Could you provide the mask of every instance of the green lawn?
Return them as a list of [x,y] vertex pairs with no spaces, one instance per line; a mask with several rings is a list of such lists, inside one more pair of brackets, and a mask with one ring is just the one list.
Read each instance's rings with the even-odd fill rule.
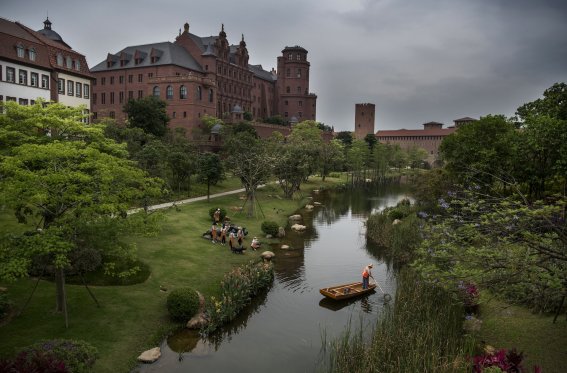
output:
[[[127,372],[132,368],[139,353],[161,339],[165,330],[176,326],[169,321],[165,305],[167,294],[160,291],[160,286],[165,286],[168,290],[183,286],[193,287],[208,296],[218,294],[220,279],[233,267],[247,262],[258,257],[260,252],[248,252],[244,255],[231,254],[228,247],[213,243],[200,237],[211,226],[208,211],[211,207],[224,207],[234,222],[248,228],[250,234],[244,244],[249,245],[253,236],[261,236],[261,223],[265,220],[273,220],[283,225],[287,224],[287,216],[303,204],[301,196],[294,200],[283,200],[280,187],[271,185],[259,191],[258,196],[265,218],[259,211],[256,217],[246,218],[245,214],[232,212],[230,208],[242,206],[243,202],[238,194],[212,199],[209,203],[202,201],[166,210],[162,232],[156,237],[130,237],[131,241],[136,243],[139,258],[150,265],[152,273],[145,283],[129,286],[91,287],[102,306],[98,309],[83,286],[68,285],[69,328],[65,329],[63,316],[52,312],[55,305],[54,284],[42,280],[27,309],[20,316],[12,318],[10,322],[0,327],[0,355],[8,356],[18,349],[42,339],[67,338],[84,340],[97,347],[101,356],[94,367],[96,372]],[[8,288],[9,297],[15,304],[17,309],[22,307],[35,284],[35,280],[27,279],[13,283],[0,285]],[[311,178],[309,183],[302,185],[303,196],[307,196],[308,191],[322,187],[330,187],[345,180],[329,178],[324,183],[318,178]],[[0,224],[7,230],[20,229],[10,214],[4,211],[0,215]],[[232,181],[225,190],[234,189]],[[222,184],[215,192],[223,191]]]
[[493,298],[482,304],[480,312],[483,322],[479,338],[488,344],[497,348],[516,349],[525,353],[524,367],[527,372],[533,372],[533,365],[541,365],[543,373],[561,373],[566,371],[567,363],[567,320],[564,314],[560,316],[555,324],[551,323],[554,316],[534,314],[525,308],[511,305]]

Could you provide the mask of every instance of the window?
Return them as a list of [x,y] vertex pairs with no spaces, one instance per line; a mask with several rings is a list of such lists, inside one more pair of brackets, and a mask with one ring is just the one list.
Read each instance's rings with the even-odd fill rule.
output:
[[76,89],[75,95],[76,93],[76,97],[82,97],[82,83],[77,82],[76,84],[75,91]]
[[153,77],[153,73],[148,73],[148,78],[152,78]]
[[15,68],[7,67],[6,70],[6,81],[8,82],[15,83]]
[[288,56],[288,60],[292,60],[293,57],[291,53],[289,53]]
[[302,112],[300,112],[298,113],[300,118],[302,118]]
[[292,69],[288,68],[286,70],[286,77],[290,77],[291,75],[291,70]]
[[197,86],[196,95],[196,99],[200,101],[201,99],[202,101],[202,90],[200,86]]
[[25,70],[20,69],[19,72],[19,84],[26,85],[27,85],[27,71]]
[[124,76],[120,75],[122,76],[119,76],[119,83],[122,84],[124,83]]
[[114,92],[110,92],[110,104],[114,104],[115,102],[115,94]]
[[284,115],[286,117],[288,117],[288,112],[285,112]]
[[35,61],[36,59],[36,53],[34,48],[32,48],[34,47],[30,48],[28,53],[29,57],[29,58],[31,61]]
[[34,87],[38,87],[39,83],[39,74],[37,73],[31,72],[30,77],[30,85]]
[[187,113],[185,112],[183,112],[183,117],[186,118],[187,117]]
[[209,89],[209,102],[211,102],[212,104],[214,96],[214,92],[213,89]]
[[114,83],[114,76],[111,76],[110,79],[110,84],[113,85]]
[[298,106],[301,107],[302,107],[302,101],[298,101]]
[[301,60],[301,54],[298,53],[296,56],[296,60],[299,61]]
[[205,70],[208,71],[209,67],[208,65],[205,65]]
[[[143,97],[143,90],[138,90],[138,97],[137,95],[138,99],[139,99]],[[159,90],[158,88],[158,92],[159,94]]]
[[18,102],[20,105],[24,105],[27,106],[29,101],[27,100],[29,99],[26,99],[20,98]]
[[119,103],[122,104],[123,104],[124,100],[124,93],[125,92],[121,91],[119,93]]
[[67,56],[66,59],[66,67],[70,69],[72,68],[72,61],[71,57]]
[[160,88],[158,86],[154,86],[153,91],[153,96],[158,97],[160,97]]
[[285,100],[284,103],[285,106],[288,106],[288,100]]
[[299,85],[297,88],[297,93],[301,93],[301,88]]
[[133,81],[133,75],[128,75],[128,83],[132,83]]
[[101,104],[105,104],[106,103],[105,100],[105,93],[101,93]]
[[143,74],[138,74],[138,82],[141,82],[139,83],[143,82]]
[[173,87],[169,85],[168,87],[167,85],[166,92],[166,99],[171,99],[169,100],[173,99]]
[[59,53],[58,53],[56,58],[57,62],[57,65],[62,66],[63,64],[63,56]]
[[128,91],[128,100],[132,100],[133,98],[133,91]]
[[81,61],[77,60],[75,62],[75,69],[78,71],[80,71],[80,62]]
[[286,93],[290,93],[290,86],[287,86],[286,89]]
[[16,47],[17,51],[17,56],[20,58],[24,58],[24,48],[22,44],[20,43],[18,43]]
[[61,94],[65,94],[65,80],[60,78],[59,80],[58,78],[58,93]]
[[16,98],[17,97],[6,96],[6,101],[11,101],[15,102],[17,101]]
[[101,85],[105,85],[106,79],[107,78],[103,77],[101,79]]
[[70,80],[68,80],[67,83],[67,93],[69,96],[73,96],[74,92],[74,82]]
[[41,79],[41,88],[48,89],[49,89],[49,76],[45,75],[42,74]]
[[115,118],[115,112],[114,111],[110,111],[109,114],[110,118]]
[[175,118],[176,118],[176,114],[175,110],[172,114],[172,117]]
[[297,71],[297,78],[301,78],[302,72],[300,68],[298,68]]
[[180,88],[180,99],[187,99],[187,89],[186,87],[182,85]]
[[[93,93],[92,98],[93,104],[95,104],[96,106],[97,102],[97,94],[95,93]],[[96,113],[93,113],[94,117],[95,119],[96,117]]]
[[83,89],[84,87],[84,92],[83,90],[84,95],[83,95],[85,99],[88,99],[90,95],[90,88],[88,84],[84,84]]

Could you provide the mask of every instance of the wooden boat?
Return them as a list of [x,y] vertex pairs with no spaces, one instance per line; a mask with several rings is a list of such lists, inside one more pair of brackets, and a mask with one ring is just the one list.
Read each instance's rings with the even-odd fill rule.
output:
[[325,296],[332,299],[337,300],[341,300],[356,297],[374,291],[376,284],[372,282],[367,289],[362,289],[362,282],[356,282],[354,283],[346,284],[325,288],[320,289],[320,293]]

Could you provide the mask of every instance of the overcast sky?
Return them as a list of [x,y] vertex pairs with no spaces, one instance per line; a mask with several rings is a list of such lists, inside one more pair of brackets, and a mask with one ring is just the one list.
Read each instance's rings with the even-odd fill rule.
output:
[[103,61],[108,53],[116,53],[127,46],[174,40],[185,22],[190,22],[190,32],[200,36],[218,35],[223,22],[230,44],[237,44],[244,33],[252,64],[260,64],[267,70],[277,66],[276,58],[285,46],[300,45],[309,51],[308,58],[311,64],[310,91],[318,95],[317,120],[334,127],[336,131],[353,130],[355,103],[371,102],[376,105],[376,129],[419,129],[425,122],[436,121],[451,125],[453,120],[466,116],[478,118],[487,114],[513,115],[518,106],[541,96],[544,90],[556,82],[567,82],[567,0],[215,0],[111,0],[0,0],[0,16],[13,21],[18,21],[36,30],[42,29],[47,13],[54,29],[75,50],[85,55],[90,68]]

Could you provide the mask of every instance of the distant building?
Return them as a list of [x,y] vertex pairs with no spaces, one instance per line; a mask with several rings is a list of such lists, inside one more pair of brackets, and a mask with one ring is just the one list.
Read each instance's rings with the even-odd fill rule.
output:
[[434,166],[439,159],[439,147],[444,138],[455,131],[460,126],[476,121],[476,119],[467,117],[454,120],[455,126],[453,127],[443,128],[443,124],[438,122],[429,122],[423,124],[424,128],[420,130],[409,130],[405,129],[395,130],[380,130],[376,132],[376,138],[381,143],[397,145],[406,150],[415,147],[424,148],[428,153],[427,163]]
[[361,103],[355,105],[355,126],[354,137],[357,139],[364,139],[366,135],[375,133],[375,105],[370,103]]
[[94,116],[100,118],[106,116],[115,118],[119,123],[127,118],[122,109],[128,100],[153,95],[167,102],[167,113],[170,118],[170,127],[184,128],[188,134],[201,125],[201,118],[205,115],[215,116],[227,121],[239,121],[248,112],[254,120],[261,121],[266,118],[280,115],[288,123],[316,118],[316,95],[309,93],[309,75],[310,65],[307,59],[307,50],[298,46],[284,48],[278,60],[278,70],[265,71],[261,65],[249,65],[249,54],[243,34],[238,45],[230,45],[223,25],[218,35],[202,37],[189,32],[189,23],[185,24],[174,42],[161,42],[127,47],[114,54],[109,53],[106,59],[90,69],[96,79],[92,100]]
[[0,101],[15,101],[22,105],[32,104],[39,98],[48,101],[59,102],[69,106],[85,105],[86,110],[90,110],[91,83],[92,79],[85,57],[65,43],[60,35],[51,28],[52,24],[49,19],[45,20],[43,29],[35,31],[20,23],[0,18]]

